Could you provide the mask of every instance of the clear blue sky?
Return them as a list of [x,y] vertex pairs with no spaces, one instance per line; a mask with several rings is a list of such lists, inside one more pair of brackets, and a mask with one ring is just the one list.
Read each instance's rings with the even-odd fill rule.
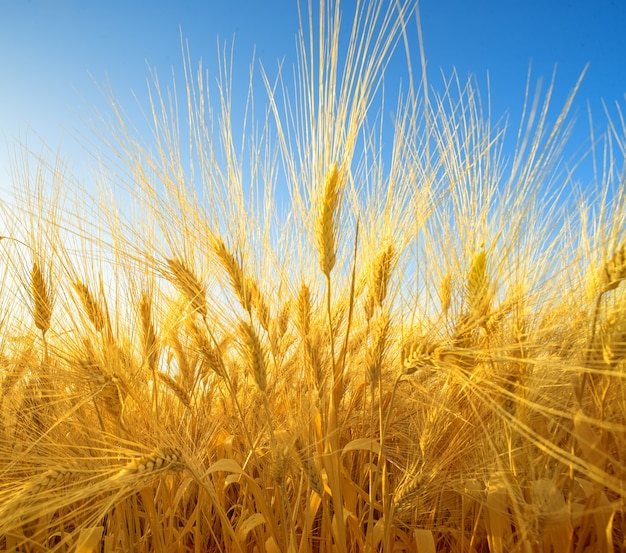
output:
[[[60,148],[74,164],[80,165],[81,152],[70,138],[84,127],[82,120],[89,106],[107,110],[97,85],[107,83],[134,118],[134,92],[145,105],[149,63],[167,84],[172,67],[181,75],[180,29],[189,43],[192,61],[202,58],[206,66],[215,66],[217,37],[230,42],[235,36],[235,68],[246,79],[254,45],[257,57],[269,68],[276,67],[275,60],[283,57],[290,66],[295,60],[295,38],[298,28],[296,0],[265,2],[250,0],[182,0],[166,2],[159,0],[0,0],[0,188],[5,189],[9,176],[7,149],[12,149],[18,139],[37,134],[54,150]],[[580,120],[573,144],[588,137],[587,102],[602,125],[601,99],[626,107],[626,0],[422,0],[420,10],[431,85],[440,86],[439,68],[449,75],[454,66],[463,78],[472,72],[483,85],[489,71],[492,105],[496,117],[509,110],[514,125],[522,106],[528,69],[532,61],[533,76],[549,81],[556,65],[555,107],[562,103],[587,62],[589,69],[579,93],[575,108]],[[397,56],[389,71],[404,74],[403,56]],[[346,13],[352,12],[354,0],[342,2]]]

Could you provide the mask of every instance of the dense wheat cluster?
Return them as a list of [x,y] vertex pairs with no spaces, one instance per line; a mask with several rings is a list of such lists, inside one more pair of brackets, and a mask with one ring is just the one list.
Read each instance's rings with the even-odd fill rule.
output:
[[[0,550],[26,552],[357,552],[601,552],[626,550],[626,168],[626,128],[615,123],[594,144],[596,183],[579,187],[561,156],[567,135],[570,104],[549,108],[550,90],[528,100],[512,156],[504,152],[506,129],[490,120],[475,86],[452,76],[439,96],[409,72],[401,91],[381,94],[388,57],[403,54],[405,25],[413,20],[413,3],[380,1],[343,16],[348,49],[340,49],[339,4],[324,5],[298,37],[299,60],[292,77],[260,69],[243,128],[235,128],[232,104],[227,59],[217,76],[194,71],[185,57],[186,92],[170,95],[153,82],[151,138],[135,133],[118,105],[99,128],[95,192],[83,190],[62,164],[30,159],[16,165],[17,206],[3,208],[0,299]],[[420,44],[409,44],[407,52],[419,57]]]

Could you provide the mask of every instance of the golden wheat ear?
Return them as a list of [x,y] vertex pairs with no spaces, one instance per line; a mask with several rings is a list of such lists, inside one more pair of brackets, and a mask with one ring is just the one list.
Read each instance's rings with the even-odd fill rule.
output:
[[486,252],[483,246],[473,259],[467,276],[467,286],[469,307],[472,314],[476,321],[481,322],[488,315],[490,306],[490,284],[488,270],[488,261]]
[[266,368],[265,355],[257,333],[252,325],[244,321],[240,322],[240,331],[242,336],[243,346],[243,352],[250,371],[260,391],[265,393],[267,386],[267,373]]
[[252,310],[253,292],[250,279],[246,278],[240,256],[232,253],[226,245],[221,237],[213,234],[210,238],[211,246],[220,263],[225,270],[230,280],[230,283],[238,298],[243,308],[250,314]]
[[317,243],[320,267],[323,274],[329,278],[336,261],[335,241],[336,235],[336,222],[342,187],[342,181],[337,163],[334,163],[326,178],[323,194],[320,200],[315,226],[315,232]]
[[195,311],[205,318],[208,312],[206,300],[206,291],[202,282],[184,262],[175,258],[166,259],[169,271],[166,276],[178,289],[189,302]]
[[92,293],[87,285],[77,279],[73,284],[74,288],[80,299],[84,310],[97,332],[101,332],[111,327],[110,322],[105,310]]
[[601,279],[601,294],[608,292],[617,288],[622,280],[626,279],[626,242],[617,249],[613,255],[605,264],[602,270]]
[[34,321],[36,326],[44,335],[49,330],[50,326],[52,311],[52,299],[46,282],[39,264],[35,261],[31,273],[31,290],[34,305],[33,312]]

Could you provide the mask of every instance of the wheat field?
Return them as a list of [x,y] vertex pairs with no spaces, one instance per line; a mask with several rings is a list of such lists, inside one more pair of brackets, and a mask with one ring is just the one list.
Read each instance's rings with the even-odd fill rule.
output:
[[[436,94],[422,76],[410,74],[402,89],[382,94],[387,60],[403,44],[406,23],[414,16],[414,3],[377,1],[361,6],[353,21],[342,22],[350,37],[345,50],[339,38],[340,3],[321,3],[318,20],[303,20],[294,75],[261,73],[244,106],[232,106],[228,55],[221,54],[219,75],[208,75],[184,54],[185,90],[173,91],[152,80],[150,140],[127,123],[123,108],[111,99],[112,113],[98,120],[93,188],[81,185],[59,158],[27,155],[15,166],[15,202],[2,204],[0,308],[0,551],[39,552],[416,552],[601,552],[626,550],[626,164],[626,125],[617,119],[595,143],[595,187],[578,187],[562,162],[576,86],[564,106],[551,106],[551,89],[527,97],[523,118],[513,130],[491,120],[475,82],[449,76],[444,93]],[[505,136],[517,137],[512,156],[505,149]],[[411,44],[408,51],[419,58],[420,44]]]

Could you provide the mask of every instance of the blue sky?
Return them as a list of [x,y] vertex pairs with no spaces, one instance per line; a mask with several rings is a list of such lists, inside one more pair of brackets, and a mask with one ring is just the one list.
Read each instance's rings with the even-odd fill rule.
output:
[[[145,106],[148,64],[156,69],[162,81],[169,82],[172,68],[182,74],[180,29],[189,44],[192,62],[202,59],[206,67],[215,67],[218,38],[230,42],[235,37],[235,68],[245,83],[254,46],[257,58],[272,70],[280,57],[290,66],[295,60],[295,36],[299,27],[296,0],[265,2],[250,0],[162,1],[133,0],[98,2],[90,0],[0,0],[0,189],[9,185],[8,152],[26,138],[37,149],[39,136],[53,151],[60,150],[73,166],[79,167],[85,156],[72,137],[83,132],[88,109],[108,111],[98,85],[110,86],[132,118],[139,118],[133,93]],[[599,129],[603,126],[602,98],[612,107],[618,100],[623,108],[626,103],[626,0],[424,0],[419,4],[431,86],[441,85],[440,68],[448,75],[455,67],[462,78],[474,73],[485,92],[486,76],[489,72],[492,106],[496,118],[509,112],[513,128],[521,110],[530,63],[533,77],[549,81],[556,66],[555,110],[562,104],[587,62],[590,66],[574,106],[579,120],[571,145],[578,145],[588,137],[587,104],[591,106]],[[392,77],[406,73],[403,56],[398,54],[389,69]],[[342,2],[346,13],[353,11],[353,0]]]

